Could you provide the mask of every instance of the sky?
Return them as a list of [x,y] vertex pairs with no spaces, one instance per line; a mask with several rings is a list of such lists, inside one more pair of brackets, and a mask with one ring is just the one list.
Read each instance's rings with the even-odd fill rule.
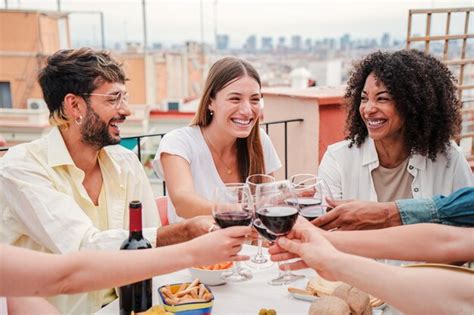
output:
[[[146,6],[147,40],[149,44],[160,42],[166,45],[181,43],[188,40],[201,41],[201,25],[203,29],[204,42],[214,44],[214,33],[229,34],[231,47],[240,47],[249,35],[273,37],[275,42],[278,36],[285,36],[288,44],[292,35],[300,35],[304,38],[321,39],[327,37],[339,37],[346,33],[350,33],[352,38],[380,38],[384,32],[390,33],[392,38],[405,39],[407,30],[408,10],[420,8],[472,7],[472,1],[456,0],[335,0],[176,0],[145,0]],[[60,1],[62,11],[104,11],[106,43],[132,41],[143,41],[143,27],[142,0],[8,0],[8,8],[57,10],[57,3]],[[70,18],[70,27],[73,41],[86,41],[90,44],[100,43],[100,22],[97,14],[79,14],[71,13]],[[445,18],[435,16],[433,33],[441,34],[444,30]],[[453,31],[463,28],[461,13],[453,15]],[[424,33],[424,22],[421,18],[415,19],[413,33]],[[471,16],[470,26],[471,32],[474,28],[474,17]],[[5,0],[2,0],[0,6],[5,6]],[[202,6],[202,26],[201,23],[201,4]]]

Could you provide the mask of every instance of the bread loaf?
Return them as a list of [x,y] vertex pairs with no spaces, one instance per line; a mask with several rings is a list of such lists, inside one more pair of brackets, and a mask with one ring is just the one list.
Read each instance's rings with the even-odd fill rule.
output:
[[351,315],[350,309],[347,303],[343,300],[337,297],[333,296],[324,296],[312,303],[309,309],[309,315]]
[[334,291],[332,295],[338,297],[347,302],[353,315],[372,315],[372,309],[370,303],[370,298],[368,294],[356,288],[344,283],[338,286]]

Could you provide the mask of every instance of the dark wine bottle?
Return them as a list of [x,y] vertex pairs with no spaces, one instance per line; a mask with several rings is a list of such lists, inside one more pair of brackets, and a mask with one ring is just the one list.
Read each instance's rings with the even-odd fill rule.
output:
[[[152,307],[152,279],[147,279],[138,282],[123,286],[119,288],[120,310],[120,315],[130,315],[132,311],[137,312],[143,312]],[[129,205],[130,228],[129,237],[122,243],[121,248],[123,250],[147,249],[152,247],[149,241],[143,237],[142,230],[142,205],[140,201],[131,201]]]

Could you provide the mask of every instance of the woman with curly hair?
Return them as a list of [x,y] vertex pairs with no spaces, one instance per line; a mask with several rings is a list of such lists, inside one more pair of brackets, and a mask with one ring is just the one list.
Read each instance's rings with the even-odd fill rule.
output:
[[396,224],[388,223],[410,223],[410,218],[400,218],[400,213],[384,209],[384,203],[400,199],[415,198],[427,198],[437,194],[447,195],[460,188],[472,185],[472,174],[468,164],[460,150],[452,140],[460,132],[461,118],[461,104],[456,95],[457,90],[453,76],[446,66],[435,58],[416,50],[403,50],[395,52],[375,52],[364,58],[353,70],[346,89],[346,98],[348,103],[347,134],[346,140],[329,146],[320,164],[319,175],[327,181],[336,199],[357,199],[382,202],[369,204],[378,206],[377,221],[368,209],[362,217],[353,211],[355,207],[364,208],[370,203],[352,202],[352,209],[343,202],[334,202],[338,215],[334,212],[330,226],[323,217],[315,224],[331,228],[345,226],[345,221],[356,220],[361,221],[355,228],[378,228]]

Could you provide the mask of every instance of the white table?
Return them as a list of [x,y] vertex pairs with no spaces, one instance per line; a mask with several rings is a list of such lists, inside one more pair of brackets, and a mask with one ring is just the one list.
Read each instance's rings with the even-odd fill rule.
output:
[[[267,284],[268,280],[276,277],[278,272],[276,263],[269,268],[259,270],[251,269],[254,278],[248,281],[229,283],[223,285],[210,287],[215,296],[212,312],[212,314],[249,314],[256,315],[261,308],[271,308],[276,310],[278,315],[287,314],[307,314],[310,306],[310,302],[294,299],[287,291],[287,286],[272,286]],[[153,305],[158,304],[160,300],[156,289],[162,285],[183,282],[191,282],[193,279],[187,269],[172,273],[153,278]],[[317,274],[312,270],[308,269],[294,272],[300,274],[304,274],[306,278],[290,284],[290,286],[304,288],[309,278],[313,277]],[[100,315],[112,314],[115,315],[119,314],[119,304],[117,299],[95,314]],[[244,245],[242,253],[252,256],[256,253],[256,246]],[[393,314],[386,308],[383,314]],[[374,314],[379,314],[382,312],[374,312]]]

